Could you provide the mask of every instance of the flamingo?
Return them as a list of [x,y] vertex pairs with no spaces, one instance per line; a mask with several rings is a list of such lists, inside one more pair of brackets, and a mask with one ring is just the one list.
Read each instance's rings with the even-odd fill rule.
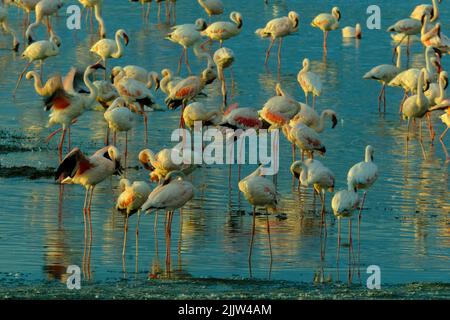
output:
[[[72,92],[68,92],[62,89],[56,90],[53,95],[46,100],[46,110],[52,110],[49,116],[48,127],[58,124],[62,125],[62,133],[60,142],[58,148],[60,162],[62,158],[62,150],[66,132],[69,129],[69,149],[70,147],[70,126],[74,121],[77,118],[94,103],[97,95],[97,89],[90,80],[89,77],[94,71],[100,68],[104,68],[101,64],[96,64],[87,67],[84,73],[84,80],[85,84],[89,89],[91,93],[87,96]],[[51,139],[59,130],[57,130],[48,137],[47,141]]]
[[182,105],[182,109],[180,119],[180,126],[183,128],[184,124],[182,116],[185,108],[188,102],[194,99],[203,89],[207,85],[211,83],[216,79],[216,73],[212,68],[208,67],[204,69],[200,76],[190,76],[178,82],[173,88],[168,96],[165,100],[165,102],[169,109],[174,109],[181,105]]
[[231,68],[235,58],[234,52],[228,48],[222,47],[215,52],[213,56],[213,60],[217,67],[219,80],[221,80],[222,84],[221,91],[222,89],[223,104],[224,109],[227,105],[227,95],[226,82],[224,72],[224,68]]
[[243,21],[242,16],[239,12],[233,11],[230,15],[231,22],[227,21],[223,21],[215,22],[209,25],[206,29],[201,32],[201,35],[209,38],[213,41],[219,41],[222,48],[223,41],[231,38],[240,34],[243,25]]
[[210,22],[211,20],[211,16],[215,15],[219,15],[223,13],[224,9],[224,6],[221,0],[198,0],[199,5],[203,8],[209,17]]
[[427,72],[424,67],[420,72],[417,84],[417,93],[404,101],[402,112],[404,117],[408,119],[408,127],[406,139],[406,150],[408,150],[408,146],[410,127],[410,122],[411,118],[419,119],[420,141],[424,158],[426,158],[425,153],[422,142],[422,125],[421,120],[424,115],[428,112],[429,104],[428,100],[424,94],[423,84],[425,80],[426,72]]
[[117,66],[112,69],[111,74],[114,76],[118,75],[122,70],[127,78],[131,78],[146,84],[149,89],[153,88],[155,85],[155,91],[159,89],[160,79],[158,73],[154,71],[148,71],[144,68],[139,66],[133,65],[128,65],[123,67]]
[[165,38],[174,43],[181,45],[183,49],[179,62],[177,72],[179,74],[181,69],[181,65],[183,57],[184,56],[186,66],[190,75],[192,72],[188,60],[188,54],[187,52],[188,48],[194,45],[199,42],[201,38],[201,34],[200,32],[206,29],[207,25],[205,20],[200,18],[195,21],[195,24],[185,24],[172,27],[172,31]]
[[109,108],[108,107],[119,95],[116,89],[112,83],[106,80],[98,80],[93,82],[93,85],[97,88],[97,92],[98,90],[96,101],[105,109]]
[[268,213],[268,209],[275,211],[277,206],[279,197],[273,182],[263,176],[262,171],[263,166],[261,165],[251,174],[239,181],[238,185],[240,192],[242,192],[247,201],[253,206],[253,213],[252,232],[248,260],[250,275],[251,277],[251,262],[253,245],[255,232],[256,212],[256,207],[264,207],[267,213],[266,217],[267,229],[269,238],[270,258],[272,264],[272,252],[270,236],[270,229]]
[[323,45],[324,53],[328,52],[327,51],[327,42],[328,32],[335,30],[339,28],[339,22],[341,18],[341,13],[339,7],[333,7],[331,14],[327,13],[322,13],[315,17],[311,23],[311,26],[318,28],[322,30],[324,35],[323,40]]
[[117,149],[113,146],[106,146],[90,156],[83,154],[79,148],[75,148],[67,154],[56,170],[55,177],[61,184],[77,184],[85,187],[86,191],[84,201],[83,213],[84,219],[84,236],[85,244],[87,237],[86,217],[88,215],[91,238],[92,239],[91,207],[95,186],[113,175],[120,175],[122,170],[120,163],[120,155]]
[[312,107],[315,108],[315,97],[321,95],[322,87],[322,81],[318,75],[310,71],[310,60],[306,58],[303,61],[303,68],[299,72],[297,76],[297,80],[305,94],[306,104],[308,104],[308,94],[311,93],[313,97],[313,102]]
[[116,145],[116,136],[117,132],[125,132],[125,138],[124,165],[126,170],[127,157],[128,151],[128,131],[132,129],[134,125],[133,120],[133,115],[129,108],[128,109],[126,105],[126,101],[120,97],[113,101],[113,102],[104,113],[104,117],[108,125],[108,129],[107,134],[109,134],[109,130],[113,130],[113,145]]
[[408,18],[406,18],[398,21],[387,29],[388,32],[394,32],[403,34],[403,38],[397,46],[399,46],[401,42],[402,43],[405,38],[407,39],[407,56],[409,59],[410,47],[410,37],[416,35],[420,33],[422,28],[422,22],[419,20]]
[[189,182],[184,179],[184,174],[179,171],[171,171],[166,177],[163,183],[154,189],[150,194],[141,209],[142,211],[153,210],[165,210],[167,219],[166,230],[166,265],[168,270],[170,270],[170,250],[171,228],[173,214],[176,209],[180,209],[180,218],[182,215],[181,208],[194,197],[194,186]]
[[0,7],[0,25],[4,32],[11,35],[13,39],[13,43],[12,50],[16,52],[18,51],[20,44],[21,43],[17,40],[16,33],[9,25],[8,20],[8,13],[6,8],[2,7]]
[[276,95],[268,100],[264,105],[262,109],[259,113],[261,118],[270,125],[270,129],[274,129],[279,128],[285,124],[297,114],[300,110],[300,104],[282,90],[281,86],[278,82],[276,85]]
[[191,163],[184,164],[186,163],[177,164],[172,160],[172,156],[174,152],[178,153],[181,157],[183,154],[177,149],[170,149],[166,148],[161,150],[156,154],[149,149],[142,150],[139,154],[139,160],[144,167],[148,170],[151,171],[150,176],[150,180],[161,183],[167,176],[171,172],[176,171],[180,171],[186,176],[193,172],[199,166]]
[[240,129],[246,130],[247,129],[262,129],[262,122],[259,117],[258,111],[252,108],[245,107],[243,108],[237,108],[237,105],[232,105],[226,110],[222,116],[222,118],[218,121],[218,125],[231,128],[235,130]]
[[360,205],[358,219],[358,247],[360,242],[360,227],[362,215],[362,210],[365,202],[367,191],[374,183],[378,177],[378,168],[374,162],[374,149],[371,145],[367,145],[365,149],[365,160],[354,165],[348,172],[347,177],[347,181],[348,185],[356,186],[356,189],[363,189],[364,191],[363,197]]
[[28,27],[29,23],[30,25],[31,17],[31,12],[36,10],[35,9],[35,8],[38,2],[42,1],[40,0],[13,0],[12,3],[13,4],[27,12],[27,17],[28,18],[24,19],[24,27]]
[[102,39],[97,42],[91,47],[90,52],[94,53],[101,58],[98,62],[102,61],[105,68],[105,81],[106,79],[106,70],[107,64],[106,66],[107,59],[112,58],[117,59],[123,56],[124,51],[124,47],[122,43],[121,38],[125,41],[125,46],[128,46],[129,38],[124,29],[118,29],[115,34],[115,40],[109,39]]
[[361,26],[358,22],[355,26],[356,27],[348,26],[343,28],[342,30],[342,34],[343,38],[352,38],[361,39],[362,37],[362,33]]
[[[79,0],[79,1],[84,7],[85,8],[93,9],[95,17],[98,23],[99,29],[99,33],[101,38],[105,38],[106,36],[106,30],[102,16],[103,0]],[[92,12],[91,14],[91,19],[92,17]],[[91,22],[92,24],[92,19]]]
[[43,77],[43,63],[47,58],[55,56],[59,54],[59,48],[61,44],[61,41],[59,37],[51,31],[51,35],[49,40],[43,40],[35,42],[28,46],[22,54],[21,57],[24,59],[28,59],[28,63],[20,75],[17,81],[16,86],[13,92],[13,96],[15,96],[16,91],[24,74],[31,64],[35,61],[40,61],[40,76]]
[[446,71],[442,71],[439,75],[438,83],[432,83],[431,82],[430,87],[425,93],[425,95],[429,102],[429,106],[432,107],[439,104],[444,100],[446,99],[446,94],[445,90],[447,89],[448,85],[448,74]]
[[296,161],[291,165],[290,170],[294,177],[298,179],[299,183],[297,188],[300,188],[300,184],[303,186],[308,187],[313,186],[315,191],[319,194],[322,206],[321,213],[322,218],[322,222],[325,226],[325,234],[326,232],[325,201],[326,197],[326,191],[333,192],[334,190],[335,178],[334,174],[330,169],[323,165],[319,160],[308,159],[304,161]]
[[402,69],[401,62],[401,57],[402,47],[398,46],[396,49],[397,57],[397,62],[395,66],[389,64],[385,64],[379,65],[373,68],[364,75],[362,79],[368,79],[375,80],[381,83],[382,87],[380,93],[378,97],[378,112],[381,112],[381,101],[385,102],[384,103],[384,112],[386,112],[386,100],[385,89],[386,85],[390,84],[393,79],[400,73]]
[[63,2],[60,0],[41,0],[36,4],[35,9],[35,13],[36,17],[35,22],[29,25],[26,31],[26,37],[28,40],[29,45],[34,42],[33,35],[33,29],[43,22],[44,16],[47,20],[47,29],[50,34],[50,30],[51,32],[50,16],[56,13],[63,6]]
[[136,102],[139,105],[140,111],[144,119],[144,131],[145,143],[148,144],[148,118],[145,111],[144,106],[152,107],[155,103],[154,102],[154,98],[151,92],[144,83],[134,79],[125,76],[125,71],[121,70],[117,75],[112,74],[111,78],[118,93],[128,104],[134,107],[137,112]]
[[450,53],[450,38],[446,35],[441,32],[441,24],[437,23],[435,27],[434,27],[426,33],[422,33],[421,38],[422,43],[426,46],[430,46],[437,49],[441,52],[446,53]]
[[271,37],[271,42],[266,52],[265,65],[267,64],[270,54],[272,48],[276,39],[279,39],[278,56],[278,70],[281,66],[281,49],[283,38],[295,32],[297,32],[299,23],[299,17],[296,11],[290,11],[287,17],[282,17],[273,19],[268,22],[264,28],[257,29],[255,32],[257,34],[262,38]]
[[168,4],[168,0],[155,0],[158,5],[158,11],[157,16],[159,21],[160,19],[160,18],[162,2],[165,1],[165,7],[166,17],[166,21],[170,19],[170,14]]
[[330,109],[323,110],[320,115],[312,108],[305,104],[300,103],[301,107],[299,112],[289,122],[291,127],[294,127],[297,123],[302,123],[313,129],[318,133],[324,132],[325,126],[325,118],[329,118],[332,123],[332,129],[336,126],[338,121],[336,112],[334,110]]
[[[439,9],[438,2],[437,4],[436,0],[432,0],[432,5],[428,4],[425,4],[417,5],[412,12],[410,16],[410,18],[418,20],[421,20],[424,15],[430,15],[431,17],[431,22],[432,22],[436,21],[439,17],[440,14]],[[439,3],[441,3],[441,0],[438,0]]]
[[290,142],[302,150],[302,160],[303,160],[305,152],[309,153],[311,159],[313,157],[313,153],[317,152],[323,155],[326,151],[325,147],[322,143],[318,134],[315,130],[307,126],[302,123],[299,123],[292,127],[287,123],[282,127],[282,131]]
[[161,71],[162,79],[161,78],[160,85],[161,91],[167,95],[171,95],[170,94],[172,90],[176,85],[176,84],[182,80],[184,80],[180,77],[174,76],[171,70],[166,68]]
[[450,157],[444,142],[443,139],[447,132],[450,127],[450,99],[444,99],[440,104],[429,109],[429,111],[442,110],[446,112],[440,116],[441,121],[447,126],[447,127],[441,135],[439,139],[440,142],[443,148],[444,152],[446,156],[446,164],[450,163]]
[[348,218],[349,230],[349,251],[352,247],[351,226],[351,220],[354,210],[358,207],[359,203],[359,198],[356,186],[349,184],[347,190],[340,190],[333,196],[332,201],[332,206],[333,212],[335,216],[338,220],[338,236],[337,257],[337,261],[339,261],[340,248],[341,238],[341,218]]
[[[116,203],[116,210],[117,210],[125,214],[126,216],[124,228],[124,236],[122,253],[122,257],[124,258],[126,249],[127,234],[128,228],[128,220],[131,215],[137,212],[138,214],[138,220],[140,220],[140,208],[146,201],[151,192],[151,190],[147,183],[143,181],[135,181],[131,184],[128,179],[120,179],[120,189],[122,192],[119,196]],[[139,232],[138,227],[136,229],[136,256],[138,253],[138,234]],[[137,225],[140,223],[138,221]]]
[[188,129],[193,129],[195,122],[200,122],[204,125],[212,124],[214,119],[219,116],[220,116],[220,112],[217,110],[208,110],[203,103],[198,102],[194,102],[186,106],[183,112],[183,119],[185,124]]

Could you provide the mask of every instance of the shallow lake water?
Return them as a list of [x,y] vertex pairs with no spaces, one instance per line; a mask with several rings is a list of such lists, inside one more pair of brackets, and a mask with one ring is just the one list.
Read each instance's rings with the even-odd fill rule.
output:
[[[289,169],[292,160],[290,144],[281,136],[280,169],[277,179],[281,200],[278,213],[269,217],[273,255],[271,267],[265,215],[257,216],[251,280],[247,260],[252,223],[251,208],[237,189],[238,165],[233,165],[229,187],[229,165],[209,165],[197,170],[190,179],[197,189],[195,198],[184,207],[182,222],[177,210],[173,220],[170,270],[166,270],[165,256],[164,215],[160,212],[154,233],[155,214],[141,216],[138,262],[136,267],[134,229],[137,216],[131,216],[126,257],[122,262],[123,216],[113,209],[119,192],[118,177],[109,178],[96,188],[92,208],[93,239],[90,254],[90,280],[83,278],[81,291],[74,293],[66,289],[66,270],[69,265],[82,265],[84,261],[83,188],[77,185],[60,186],[52,180],[52,171],[58,166],[57,150],[58,136],[48,144],[44,140],[51,130],[45,127],[48,116],[30,81],[24,79],[14,100],[12,93],[18,75],[26,63],[7,49],[0,51],[0,180],[1,221],[0,226],[0,294],[4,297],[56,297],[183,298],[195,297],[330,298],[425,297],[448,298],[450,290],[450,213],[449,170],[438,137],[445,128],[435,113],[432,117],[437,134],[434,146],[430,145],[427,129],[424,142],[428,159],[424,160],[416,136],[410,141],[409,154],[405,154],[406,122],[397,114],[403,91],[387,88],[387,113],[379,115],[377,108],[378,82],[362,80],[362,75],[373,66],[391,61],[392,47],[386,28],[398,19],[409,15],[416,2],[377,0],[382,12],[382,30],[368,30],[365,26],[367,1],[268,1],[246,1],[226,0],[226,13],[218,19],[225,20],[233,9],[242,13],[245,27],[240,35],[224,43],[235,52],[233,102],[259,110],[273,94],[278,80],[275,49],[266,68],[262,63],[269,41],[259,39],[253,32],[269,20],[295,10],[300,16],[300,32],[283,40],[281,82],[285,90],[303,103],[304,96],[296,80],[303,58],[307,56],[324,83],[323,95],[317,100],[317,110],[332,108],[338,113],[339,122],[335,129],[327,128],[321,137],[327,148],[326,156],[318,158],[336,174],[336,190],[346,188],[346,172],[355,163],[363,160],[365,146],[370,143],[375,149],[375,161],[379,168],[379,179],[367,194],[360,234],[359,263],[348,262],[347,222],[343,222],[343,245],[338,265],[336,260],[337,222],[331,212],[331,195],[327,195],[327,238],[321,237],[320,204],[310,189],[294,190]],[[148,25],[142,22],[140,6],[127,1],[115,2],[106,0],[104,14],[109,38],[118,28],[124,28],[131,39],[123,58],[109,61],[108,66],[134,64],[159,72],[164,68],[176,69],[181,47],[163,39],[170,27],[157,21],[155,4]],[[44,66],[44,78],[54,72],[66,73],[70,66],[84,66],[97,60],[88,50],[98,37],[88,31],[83,17],[82,30],[68,31],[62,11],[53,24],[63,42],[60,55],[47,60]],[[330,32],[326,64],[322,56],[322,33],[308,25],[316,14],[330,11],[333,5],[339,6],[342,13],[341,26],[363,23],[363,40],[343,42],[340,31]],[[72,128],[72,144],[89,155],[103,146],[105,124],[102,112],[90,111],[85,113]],[[149,112],[149,148],[156,151],[174,145],[169,136],[178,125],[179,111]],[[139,125],[129,136],[129,155],[127,177],[132,180],[148,180],[148,174],[138,162],[137,153],[144,148],[142,119],[137,118]],[[194,22],[197,17],[207,17],[195,0],[177,1],[177,24]],[[366,267],[377,264],[381,270],[381,292],[372,292],[366,288]],[[199,100],[213,109],[221,105],[220,83],[216,81]],[[417,67],[424,66],[422,45],[413,44],[410,64]],[[445,31],[449,30],[450,5],[444,1],[441,6],[441,22]],[[194,72],[199,72],[205,65],[190,52],[190,61]],[[21,20],[11,7],[12,24],[17,30]],[[256,165],[242,165],[242,177],[252,172]],[[356,220],[353,219],[354,250],[357,257]],[[154,96],[160,105],[164,104],[164,95],[159,92]],[[443,69],[450,70],[450,59],[443,57]],[[2,36],[0,46],[5,49],[11,42]],[[45,36],[44,27],[39,27],[39,39]],[[119,149],[123,150],[123,138],[119,134]],[[448,134],[445,140],[450,147]]]

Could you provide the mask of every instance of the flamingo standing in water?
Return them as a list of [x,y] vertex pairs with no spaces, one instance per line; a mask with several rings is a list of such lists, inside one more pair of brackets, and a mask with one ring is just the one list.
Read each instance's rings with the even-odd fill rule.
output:
[[26,31],[26,37],[30,45],[34,41],[33,36],[33,31],[37,26],[43,22],[44,17],[46,17],[47,23],[47,31],[50,33],[52,29],[50,22],[50,16],[56,13],[63,6],[63,2],[60,0],[41,0],[36,4],[35,9],[35,13],[36,17],[35,22],[29,25]]
[[160,85],[161,91],[167,95],[170,95],[171,92],[178,82],[179,82],[184,79],[183,78],[176,76],[174,76],[171,70],[166,68],[161,71],[162,79],[161,77]]
[[133,115],[129,108],[127,107],[126,102],[123,98],[120,97],[113,101],[113,102],[104,113],[104,117],[108,124],[107,135],[109,134],[109,130],[113,130],[113,145],[116,145],[116,136],[117,132],[125,132],[125,139],[124,162],[125,171],[126,169],[128,149],[128,131],[132,129],[134,125],[133,120],[134,120]]
[[8,13],[6,8],[4,7],[0,7],[0,26],[3,30],[6,33],[11,35],[13,39],[13,43],[12,48],[13,51],[17,52],[19,48],[20,42],[17,40],[16,33],[9,25],[8,20]]
[[102,61],[105,68],[104,76],[106,81],[106,72],[107,64],[106,66],[107,59],[112,58],[117,59],[123,56],[124,51],[124,47],[120,39],[123,39],[125,43],[125,46],[128,46],[129,38],[124,29],[118,29],[115,34],[115,40],[109,39],[102,39],[97,42],[91,47],[90,52],[93,52],[101,58],[98,62]]
[[15,96],[16,91],[24,74],[31,64],[35,61],[40,61],[40,77],[43,78],[43,64],[46,59],[50,57],[55,56],[59,54],[59,48],[61,44],[61,41],[59,37],[51,31],[51,35],[49,40],[43,40],[35,42],[28,46],[22,54],[22,59],[28,59],[28,63],[20,75],[17,81],[16,86],[13,92],[13,96]]
[[214,15],[218,15],[222,14],[224,10],[224,6],[221,0],[198,0],[198,2],[208,15],[209,17],[209,21],[211,21],[211,17]]
[[28,17],[24,18],[23,24],[24,28],[28,27],[31,21],[31,12],[34,11],[36,6],[41,0],[12,0],[11,2],[19,8],[25,11],[26,11],[27,16]]
[[192,129],[194,128],[195,122],[201,122],[202,126],[212,124],[215,118],[220,116],[220,112],[217,110],[211,110],[207,109],[203,103],[199,102],[195,102],[186,106],[184,110],[183,115],[184,122],[187,128]]
[[206,21],[203,19],[197,19],[194,24],[185,24],[172,27],[172,31],[165,38],[182,46],[183,50],[179,62],[177,72],[179,75],[181,68],[181,64],[184,56],[185,63],[190,75],[192,72],[188,60],[188,48],[194,45],[200,41],[201,37],[201,31],[205,30],[207,27]]
[[[444,142],[443,139],[447,132],[450,127],[450,99],[446,97],[445,90],[446,89],[444,89],[439,100],[439,104],[429,109],[430,113],[432,111],[441,110],[445,112],[440,117],[441,120],[447,127],[441,135],[439,139],[440,142],[443,148],[444,152],[446,156],[446,164],[450,163],[450,157]],[[447,84],[448,86],[448,81]]]
[[79,2],[84,6],[85,10],[86,8],[91,10],[91,28],[92,26],[92,9],[94,10],[94,14],[96,19],[97,20],[99,29],[98,30],[101,38],[105,38],[106,36],[106,30],[102,16],[103,0],[79,0]]
[[424,67],[420,72],[417,84],[417,93],[404,101],[402,112],[404,117],[408,119],[408,127],[406,139],[406,151],[408,151],[409,134],[410,130],[410,124],[412,118],[419,119],[420,143],[422,151],[424,158],[426,158],[425,152],[423,147],[422,138],[422,118],[428,111],[429,106],[429,102],[424,93],[423,83],[425,82],[426,69]]
[[270,260],[272,265],[272,251],[270,235],[270,227],[269,222],[268,209],[275,211],[278,203],[278,195],[276,191],[276,188],[273,182],[263,176],[262,171],[263,166],[259,166],[253,173],[239,181],[238,185],[240,192],[242,192],[247,201],[253,206],[253,212],[252,233],[249,252],[248,260],[250,275],[252,277],[251,262],[253,245],[255,232],[256,220],[256,207],[264,207],[266,210],[266,215],[267,229],[269,238]]
[[319,76],[311,71],[310,70],[310,60],[306,58],[303,61],[303,68],[299,72],[297,76],[297,80],[305,94],[306,104],[308,104],[308,94],[311,93],[313,97],[312,99],[313,101],[312,107],[315,108],[315,97],[321,95],[322,89],[322,82]]
[[209,25],[206,29],[201,32],[201,35],[207,37],[211,40],[220,42],[220,48],[223,44],[223,41],[231,38],[238,35],[242,31],[243,22],[242,15],[238,12],[233,11],[230,15],[231,22],[227,21],[223,21],[215,22]]
[[335,216],[338,220],[338,234],[337,257],[337,261],[339,261],[341,238],[341,218],[349,218],[348,222],[349,230],[348,234],[349,240],[349,253],[352,247],[352,223],[351,219],[354,211],[359,205],[359,197],[357,191],[357,189],[355,185],[348,184],[348,189],[339,191],[333,196],[332,201],[332,206],[333,212]]
[[354,165],[349,171],[347,175],[347,181],[348,185],[354,186],[358,189],[364,189],[364,194],[360,206],[358,218],[358,247],[359,249],[360,237],[360,227],[362,215],[362,211],[365,202],[367,191],[374,183],[378,177],[378,169],[377,165],[373,162],[374,158],[374,148],[368,144],[365,149],[365,160]]
[[310,158],[313,158],[314,151],[323,155],[326,151],[326,149],[322,142],[321,143],[320,137],[317,132],[313,129],[301,123],[296,124],[295,126],[291,127],[289,123],[287,123],[281,128],[286,137],[293,145],[293,157],[295,160],[295,146],[302,150],[302,161],[304,158],[304,154],[305,152],[309,153]]
[[[97,88],[92,83],[88,77],[96,70],[104,67],[98,63],[87,67],[84,73],[84,81],[91,93],[87,96],[73,92],[67,92],[62,89],[56,90],[53,95],[46,100],[46,110],[52,110],[49,116],[48,127],[58,124],[62,125],[62,132],[60,142],[58,147],[59,153],[59,159],[61,162],[62,156],[62,150],[66,132],[69,129],[69,150],[70,148],[70,126],[79,116],[95,102],[97,94]],[[47,141],[51,139],[59,130],[57,130],[48,137]]]
[[349,26],[342,28],[342,34],[343,38],[352,38],[361,39],[362,37],[362,33],[361,26],[358,22],[355,26],[356,27]]
[[341,13],[339,7],[333,7],[331,14],[327,13],[322,13],[315,17],[311,23],[311,26],[318,28],[322,30],[324,35],[323,39],[323,43],[324,55],[327,51],[327,42],[328,32],[335,30],[339,28],[339,22],[341,18]]
[[410,37],[416,35],[420,33],[422,28],[422,22],[419,20],[408,18],[406,18],[398,21],[387,29],[388,32],[392,32],[399,33],[403,34],[403,39],[397,45],[398,47],[402,43],[405,38],[407,39],[407,56],[409,60],[410,48]]
[[119,196],[116,203],[116,209],[126,215],[125,223],[124,228],[124,236],[122,254],[122,258],[124,259],[126,248],[128,225],[129,217],[133,214],[137,212],[138,214],[138,220],[136,230],[136,260],[138,253],[138,238],[139,230],[138,228],[140,216],[140,210],[141,206],[145,203],[148,197],[151,192],[151,190],[147,183],[143,181],[135,181],[131,184],[128,179],[120,179],[120,189],[122,192]]
[[230,49],[223,47],[214,52],[213,59],[217,67],[219,80],[221,80],[222,84],[221,91],[222,89],[223,103],[223,108],[227,107],[227,95],[226,82],[224,72],[224,68],[231,68],[235,58],[234,52]]
[[267,50],[264,64],[266,65],[270,56],[270,52],[274,44],[276,39],[279,39],[278,56],[278,70],[280,70],[281,64],[281,49],[283,38],[295,32],[297,32],[299,23],[299,15],[294,11],[289,12],[287,17],[282,17],[273,19],[268,22],[264,28],[257,29],[255,32],[257,34],[262,38],[271,37],[271,42]]
[[[429,15],[431,18],[431,22],[433,22],[439,19],[440,13],[439,7],[437,2],[435,1],[437,0],[432,0],[432,4],[425,4],[417,5],[412,12],[410,16],[410,18],[415,19],[420,21],[424,15]],[[439,4],[443,0],[438,0]]]
[[301,108],[297,115],[292,118],[289,123],[291,127],[295,126],[299,123],[302,123],[313,129],[318,133],[324,132],[325,126],[325,118],[329,118],[332,123],[332,128],[334,129],[338,122],[336,113],[334,110],[330,109],[323,110],[320,115],[312,108],[305,104],[300,103]]
[[141,210],[145,211],[150,210],[165,210],[167,219],[166,228],[166,262],[167,272],[170,272],[170,251],[171,229],[173,214],[176,209],[180,209],[180,220],[182,217],[181,208],[194,197],[194,186],[189,182],[184,179],[184,174],[179,171],[171,171],[166,177],[163,183],[154,189],[149,195],[147,200],[142,207]]
[[319,194],[321,200],[322,208],[321,210],[322,222],[325,226],[325,235],[326,233],[325,201],[326,199],[326,191],[333,192],[334,188],[335,179],[334,174],[331,170],[323,165],[319,160],[308,159],[304,161],[296,161],[291,165],[290,170],[293,175],[299,180],[298,187],[300,190],[300,185],[307,187],[313,186],[315,191]]
[[[142,7],[142,16],[144,20],[145,18],[146,22],[148,22],[150,13],[152,0],[131,0],[129,1],[136,2],[140,2]],[[147,2],[147,9],[145,9],[145,5]]]
[[396,66],[394,66],[389,64],[385,64],[379,65],[373,68],[364,75],[362,79],[370,79],[375,80],[381,83],[382,87],[380,93],[378,97],[378,112],[381,112],[381,101],[385,102],[384,103],[384,112],[386,112],[386,100],[385,89],[386,85],[390,83],[401,71],[402,66],[401,65],[401,53],[403,47],[399,46],[396,48],[397,58]]

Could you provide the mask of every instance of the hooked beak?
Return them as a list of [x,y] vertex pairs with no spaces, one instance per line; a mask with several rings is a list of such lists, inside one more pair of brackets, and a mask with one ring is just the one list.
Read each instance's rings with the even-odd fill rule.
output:
[[125,43],[126,47],[127,46],[129,42],[129,38],[127,34],[125,32],[123,35]]
[[91,69],[98,70],[96,69],[101,69],[105,70],[105,68],[101,63],[97,63],[93,65],[91,65]]
[[16,42],[18,43],[15,43],[13,49],[11,49],[15,52],[18,52],[20,44],[21,43]]
[[112,73],[111,72],[110,79],[111,83],[114,84],[115,75]]
[[28,40],[28,43],[29,45],[33,43],[34,41],[34,40],[30,35],[27,40]]
[[155,92],[159,90],[160,86],[160,80],[158,79],[156,79],[155,84]]
[[333,130],[336,126],[338,122],[337,118],[334,114],[332,117],[332,128]]

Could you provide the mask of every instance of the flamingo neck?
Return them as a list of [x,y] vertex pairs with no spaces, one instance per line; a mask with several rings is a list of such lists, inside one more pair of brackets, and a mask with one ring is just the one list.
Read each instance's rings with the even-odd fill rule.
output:
[[402,67],[401,58],[401,46],[399,46],[398,49],[397,57],[396,66],[400,71]]
[[35,90],[38,94],[42,96],[46,94],[44,94],[44,89],[42,86],[42,82],[40,78],[37,73],[38,72],[32,71],[31,70],[31,74],[34,80],[34,86]]
[[418,105],[422,105],[422,102],[424,102],[426,98],[424,94],[423,88],[425,73],[422,71],[419,75],[419,77],[417,87],[417,103]]
[[316,131],[319,133],[323,132],[325,124],[325,119],[328,115],[326,111],[323,111],[321,114],[318,126],[316,127]]
[[95,87],[89,78],[89,75],[93,72],[91,68],[88,68],[85,72],[83,78],[84,82],[88,89],[89,89],[90,93],[85,102],[85,107],[90,107],[94,102],[95,101],[98,94],[98,90],[96,86]]
[[101,1],[94,6],[94,11],[95,17],[99,25],[100,30],[100,34],[102,37],[105,36],[106,32],[104,24],[104,21],[101,15],[102,9],[102,1]]
[[439,11],[439,7],[436,1],[437,0],[432,0],[433,9],[434,13],[433,14],[433,18],[429,21],[433,22],[436,21],[439,17],[440,12]]
[[446,92],[444,82],[441,78],[439,81],[440,94],[439,99],[442,101],[446,99]]
[[121,40],[120,41],[120,37],[119,33],[116,33],[115,38],[116,43],[117,47],[117,51],[112,54],[111,56],[114,58],[119,58],[121,57],[123,53],[124,47]]

